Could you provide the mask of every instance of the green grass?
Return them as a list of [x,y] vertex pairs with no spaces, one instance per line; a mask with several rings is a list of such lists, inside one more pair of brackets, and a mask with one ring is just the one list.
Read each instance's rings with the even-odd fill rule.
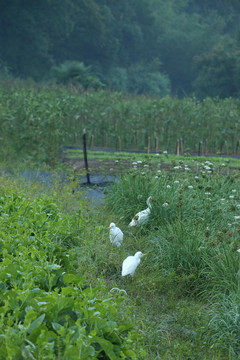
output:
[[[237,174],[222,176],[222,169],[216,162],[211,166],[211,173],[206,172],[205,157],[197,168],[189,163],[189,171],[183,170],[186,164],[185,159],[181,169],[173,169],[177,165],[171,162],[170,170],[158,172],[162,165],[161,160],[152,173],[145,160],[127,173],[107,191],[107,204],[88,204],[82,197],[82,192],[72,194],[73,182],[63,186],[56,175],[52,188],[47,188],[40,184],[25,182],[20,177],[2,176],[0,188],[3,200],[4,211],[1,216],[3,236],[5,227],[8,227],[8,239],[1,251],[6,255],[18,250],[15,232],[22,237],[22,241],[28,241],[26,235],[30,231],[44,247],[48,246],[50,259],[43,258],[42,269],[36,268],[37,273],[34,277],[40,288],[61,280],[60,272],[57,277],[53,268],[46,277],[44,270],[50,260],[50,265],[59,263],[67,252],[68,256],[65,268],[84,279],[84,286],[91,284],[91,288],[96,288],[98,298],[113,294],[118,304],[112,315],[117,323],[131,322],[132,326],[140,337],[136,337],[130,329],[129,336],[131,348],[143,354],[136,358],[153,359],[238,359],[238,325],[237,320],[239,257],[236,250],[240,245],[238,221],[233,218],[239,214],[240,192],[239,185],[236,181]],[[50,346],[43,337],[36,343],[26,332],[20,336],[13,336],[17,323],[10,317],[6,332],[13,343],[4,343],[4,354],[13,352],[17,344],[30,339],[36,348],[26,345],[24,352],[32,351],[33,355],[44,356],[44,346]],[[148,253],[147,257],[143,259],[134,276],[133,280],[121,277],[121,265],[124,258],[138,250]],[[146,199],[150,193],[154,198],[151,216],[147,224],[139,228],[128,228],[127,226],[135,212],[146,208]],[[107,227],[112,220],[124,231],[124,242],[120,249],[110,246]],[[75,350],[75,343],[65,334],[60,351],[53,345],[52,351],[45,355],[48,360],[55,353],[64,354],[64,348],[72,344]],[[35,245],[34,256],[26,262],[26,267],[35,264],[36,258],[40,254]],[[20,297],[22,284],[18,275],[14,286]],[[42,325],[47,326],[47,317],[39,320]],[[28,326],[35,321],[37,317],[33,314]],[[28,288],[31,281],[31,276],[24,286]],[[58,299],[53,296],[51,302],[56,303]],[[7,243],[9,248],[7,252],[3,250]],[[7,281],[3,272],[2,283]],[[27,242],[28,246],[28,251],[34,252]],[[161,207],[166,201],[170,205]],[[57,286],[64,286],[60,281]]]
[[[227,140],[230,153],[236,150],[237,132],[239,125],[239,99],[206,99],[200,103],[194,99],[153,98],[132,96],[126,97],[119,93],[97,92],[76,93],[64,88],[34,88],[1,84],[0,116],[2,168],[10,169],[13,175],[0,175],[0,257],[1,261],[0,288],[0,359],[17,359],[93,358],[100,359],[191,359],[234,360],[239,358],[239,281],[240,265],[238,249],[240,245],[240,207],[239,160],[234,158],[189,156],[187,147],[196,151],[200,140],[209,139],[208,150],[214,152],[226,149]],[[120,135],[124,149],[132,149],[135,136],[137,148],[146,149],[146,138],[151,137],[151,150],[158,135],[160,154],[137,154],[121,152],[88,151],[88,157],[100,163],[99,169],[108,173],[108,160],[115,162],[110,173],[119,175],[119,180],[110,188],[105,190],[107,200],[102,204],[88,203],[81,192],[74,192],[78,170],[59,163],[60,147],[69,144],[81,145],[83,128],[87,129],[88,136],[94,135],[95,146],[104,146],[107,134],[109,147],[115,147]],[[121,277],[122,259],[138,250],[148,253],[137,269],[133,280]],[[51,188],[34,182],[23,182],[20,171],[33,168],[48,171],[55,169]],[[146,200],[150,194],[153,198],[152,209],[148,223],[138,228],[129,228],[128,225],[135,213],[146,208]],[[112,220],[125,232],[123,245],[118,249],[110,246],[107,227]],[[175,152],[177,138],[183,137],[185,156],[178,156],[162,152]],[[83,159],[82,151],[68,151],[64,155],[71,159]],[[58,172],[68,172],[69,184],[60,182]]]

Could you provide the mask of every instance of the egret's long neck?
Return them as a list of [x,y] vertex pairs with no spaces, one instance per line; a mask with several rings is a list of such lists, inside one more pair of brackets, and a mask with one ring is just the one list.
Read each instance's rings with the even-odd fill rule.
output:
[[150,198],[147,199],[147,204],[150,209],[152,208],[152,206],[150,202]]

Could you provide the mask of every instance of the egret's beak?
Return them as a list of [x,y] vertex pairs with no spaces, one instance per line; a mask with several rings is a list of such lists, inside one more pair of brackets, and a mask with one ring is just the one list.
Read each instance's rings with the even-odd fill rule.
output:
[[141,255],[143,256],[142,257],[146,256],[148,254],[146,253]]
[[107,229],[110,229],[110,226],[108,226]]

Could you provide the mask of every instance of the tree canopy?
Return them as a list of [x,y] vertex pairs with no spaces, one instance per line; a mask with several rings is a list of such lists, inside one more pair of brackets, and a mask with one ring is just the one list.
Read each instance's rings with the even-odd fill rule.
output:
[[[221,97],[238,96],[240,90],[236,80],[239,74],[240,32],[239,22],[240,4],[235,0],[207,1],[185,0],[40,0],[36,2],[29,0],[0,0],[0,72],[2,76],[11,75],[15,77],[32,78],[37,81],[72,81],[72,72],[65,69],[71,64],[80,72],[73,78],[85,87],[91,86],[103,86],[112,90],[140,93],[148,93],[163,96],[170,93],[174,95],[182,96],[194,93],[201,98],[208,95]],[[221,45],[224,49],[225,57],[221,58]],[[211,57],[212,52],[216,57]],[[230,49],[229,40],[232,44]]]

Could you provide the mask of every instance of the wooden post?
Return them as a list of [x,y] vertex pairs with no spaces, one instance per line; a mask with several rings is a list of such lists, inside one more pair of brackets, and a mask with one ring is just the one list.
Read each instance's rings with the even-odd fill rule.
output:
[[108,145],[108,137],[106,133],[105,138],[105,146],[107,149]]
[[180,139],[181,143],[181,153],[183,154],[184,153],[183,148],[183,138]]
[[118,137],[119,149],[120,153],[122,151],[121,144],[121,139],[119,135]]
[[179,139],[177,139],[176,153],[178,156],[179,154]]
[[158,141],[158,137],[156,135],[155,142],[155,152],[158,153],[159,151]]
[[134,149],[136,152],[136,135],[133,136],[134,145]]
[[222,155],[223,145],[224,145],[224,141],[223,140],[220,146],[220,155]]
[[200,156],[202,148],[202,141],[199,141],[198,154],[198,156]]
[[240,142],[238,139],[236,146],[236,154],[237,156],[239,146],[239,142]]
[[83,142],[84,158],[85,166],[86,170],[87,184],[90,184],[90,176],[88,167],[87,154],[86,139],[86,131],[84,127],[83,134]]
[[205,143],[205,155],[209,154],[208,153],[208,141],[206,138]]
[[149,155],[150,149],[150,136],[148,136],[147,148],[147,152]]
[[229,156],[228,145],[227,140],[225,141],[226,149],[226,155]]
[[91,138],[91,146],[89,147],[93,148],[94,146],[94,135],[92,135]]

